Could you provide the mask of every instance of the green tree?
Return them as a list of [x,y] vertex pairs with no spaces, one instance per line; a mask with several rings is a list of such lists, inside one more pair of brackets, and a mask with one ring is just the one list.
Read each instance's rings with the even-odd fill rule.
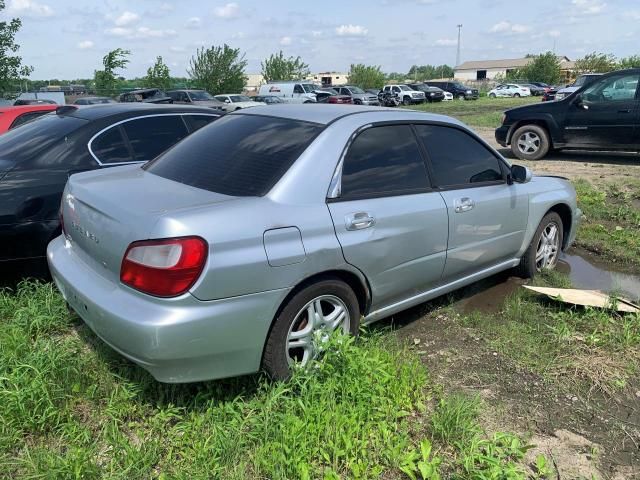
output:
[[158,56],[153,66],[148,68],[146,77],[144,77],[144,82],[145,86],[163,89],[165,90],[170,88],[172,82],[171,80],[169,67],[163,62],[162,56]]
[[283,52],[280,50],[278,54],[273,54],[268,58],[261,62],[262,71],[261,72],[266,82],[275,81],[287,81],[301,79],[309,75],[309,69],[307,64],[299,56],[294,58],[293,55],[285,59]]
[[633,55],[628,57],[620,59],[618,63],[619,68],[622,69],[636,68],[640,68],[640,55]]
[[104,94],[114,94],[120,80],[116,74],[116,70],[124,69],[129,62],[128,56],[132,53],[128,50],[125,50],[121,48],[118,48],[107,53],[103,58],[103,70],[96,70],[94,73],[94,81],[96,90]]
[[543,82],[549,84],[557,84],[562,78],[560,61],[553,52],[549,51],[539,55],[535,55],[529,56],[532,60],[525,66],[507,73],[507,79],[514,80],[523,80],[537,82]]
[[576,60],[575,64],[575,68],[578,73],[606,73],[616,69],[617,62],[616,58],[613,54],[609,54],[593,52],[580,59]]
[[196,55],[191,58],[188,74],[197,86],[206,90],[211,94],[236,93],[241,93],[245,85],[246,79],[244,73],[247,63],[244,54],[241,54],[240,49],[235,49],[225,44],[222,46],[213,46],[206,49],[204,48],[198,49]]
[[[13,18],[9,22],[5,21],[0,22],[0,91],[7,92],[5,91],[14,90],[15,83],[19,82],[21,78],[29,76],[33,70],[32,67],[22,65],[22,57],[13,54],[17,52],[20,47],[15,41],[14,37],[20,29],[22,25],[20,18]],[[5,9],[5,4],[4,0],[0,0],[0,12]]]
[[351,64],[348,80],[350,84],[356,85],[364,89],[372,88],[381,89],[384,85],[386,77],[382,71],[380,66],[369,66],[362,64]]
[[441,65],[437,66],[433,65],[413,65],[406,76],[416,81],[422,81],[443,78],[451,78],[454,76],[454,72],[453,68],[447,65]]

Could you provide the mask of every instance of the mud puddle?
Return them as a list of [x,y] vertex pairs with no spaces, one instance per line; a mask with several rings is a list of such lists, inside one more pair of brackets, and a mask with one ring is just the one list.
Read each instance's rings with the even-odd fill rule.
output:
[[563,254],[558,263],[558,270],[569,275],[572,285],[577,288],[600,290],[610,293],[614,292],[635,301],[640,300],[640,276],[612,270],[609,264],[598,262],[594,258],[589,258],[588,254],[572,248],[569,252]]

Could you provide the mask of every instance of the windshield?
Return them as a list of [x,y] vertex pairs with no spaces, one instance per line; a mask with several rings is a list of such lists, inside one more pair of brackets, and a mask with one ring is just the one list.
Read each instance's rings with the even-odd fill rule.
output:
[[165,97],[166,95],[160,90],[152,90],[150,91],[138,92],[137,94],[141,95],[144,99],[160,97]]
[[349,91],[350,90],[352,94],[363,94],[365,93],[361,88],[357,87],[349,87]]
[[305,93],[311,93],[321,87],[311,84],[302,84],[303,90],[304,88]]
[[466,89],[467,87],[458,82],[452,82],[452,85],[457,88],[460,89]]
[[229,98],[233,103],[244,102],[249,102],[253,100],[249,97],[244,95],[230,95]]
[[402,91],[410,91],[413,90],[409,87],[405,85],[401,85],[399,86]]
[[214,97],[207,92],[203,90],[201,90],[203,91],[197,90],[195,91],[189,91],[188,94],[192,101],[208,101],[215,100]]
[[577,79],[573,85],[573,87],[579,87],[583,86],[586,82],[591,81],[597,75],[582,75]]
[[57,142],[88,122],[80,118],[59,115],[52,113],[40,117],[11,130],[0,136],[0,158],[8,160],[18,161],[31,158],[37,153],[51,148]]

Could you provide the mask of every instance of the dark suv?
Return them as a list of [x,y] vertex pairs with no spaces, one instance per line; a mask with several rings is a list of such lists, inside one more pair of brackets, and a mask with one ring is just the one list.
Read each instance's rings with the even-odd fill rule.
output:
[[477,89],[470,88],[465,86],[459,82],[455,81],[428,81],[424,83],[430,86],[438,87],[443,90],[452,94],[456,99],[471,100],[477,100],[479,96],[479,93]]
[[430,103],[435,102],[439,102],[444,100],[444,91],[437,87],[430,86],[426,84],[422,83],[418,83],[414,84],[407,84],[411,89],[424,92],[426,100]]
[[505,147],[510,145],[513,153],[518,158],[528,160],[537,160],[542,158],[551,150],[567,149],[640,151],[640,69],[631,69],[609,73],[583,86],[567,97],[561,100],[524,106],[506,111],[501,126],[494,131],[497,142]]

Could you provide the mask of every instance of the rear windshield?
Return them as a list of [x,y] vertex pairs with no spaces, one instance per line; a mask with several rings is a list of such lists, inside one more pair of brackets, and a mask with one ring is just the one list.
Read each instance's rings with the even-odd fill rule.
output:
[[143,167],[147,171],[165,178],[201,189],[233,196],[261,196],[266,194],[282,176],[321,130],[322,126],[310,123],[272,117],[234,114],[222,118],[196,132],[167,152]]
[[68,116],[61,116],[54,113],[50,113],[0,135],[0,158],[17,161],[30,158],[34,155],[51,147],[66,136],[87,123],[86,120]]

